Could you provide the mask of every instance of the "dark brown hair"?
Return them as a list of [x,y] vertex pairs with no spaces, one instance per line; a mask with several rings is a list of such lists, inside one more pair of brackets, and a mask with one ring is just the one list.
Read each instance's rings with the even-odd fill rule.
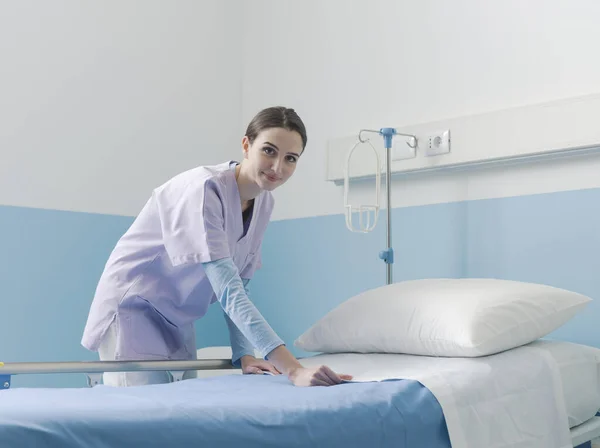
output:
[[269,107],[256,114],[247,127],[246,133],[251,145],[260,132],[269,128],[284,128],[290,131],[295,131],[299,133],[302,139],[303,145],[303,151],[307,143],[307,136],[304,124],[294,109],[283,107]]

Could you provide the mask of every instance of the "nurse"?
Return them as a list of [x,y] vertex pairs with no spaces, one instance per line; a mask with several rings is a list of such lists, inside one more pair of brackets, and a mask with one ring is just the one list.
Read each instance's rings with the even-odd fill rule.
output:
[[[265,320],[249,298],[248,283],[261,264],[261,244],[274,204],[271,191],[285,183],[293,174],[307,141],[305,125],[292,108],[274,107],[260,111],[250,122],[242,141],[243,158],[241,163],[228,162],[213,166],[201,166],[182,173],[155,189],[133,224],[117,243],[107,262],[96,289],[81,343],[90,351],[97,351],[101,360],[179,360],[196,358],[194,322],[204,316],[212,303],[218,302],[223,309],[232,347],[232,362],[246,374],[268,372],[285,374],[297,386],[325,386],[337,384],[351,376],[336,373],[326,366],[304,369]],[[115,386],[130,386],[171,382],[168,372],[106,372],[103,383]],[[266,360],[254,358],[255,348]],[[184,378],[194,377],[194,372],[186,372]]]

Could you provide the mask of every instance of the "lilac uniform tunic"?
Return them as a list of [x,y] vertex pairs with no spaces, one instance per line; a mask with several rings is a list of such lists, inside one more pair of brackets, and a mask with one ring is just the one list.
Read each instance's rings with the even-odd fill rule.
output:
[[114,359],[195,359],[195,341],[189,341],[195,321],[205,315],[209,307],[217,298],[201,264],[230,256],[243,279],[250,279],[261,264],[260,251],[263,236],[270,218],[274,202],[271,193],[264,191],[255,198],[250,225],[244,228],[239,191],[235,177],[234,161],[214,166],[199,167],[180,174],[156,189],[132,225],[118,242],[109,258],[96,290],[82,339],[82,345],[93,352],[97,350],[109,326],[115,322],[118,329]]

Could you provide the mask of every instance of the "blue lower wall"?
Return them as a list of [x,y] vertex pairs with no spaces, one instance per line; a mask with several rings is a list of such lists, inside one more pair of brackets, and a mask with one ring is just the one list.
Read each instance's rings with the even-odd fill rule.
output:
[[[579,292],[595,299],[583,313],[553,333],[549,337],[600,347],[600,214],[600,188],[555,193],[393,209],[394,281],[438,277],[489,277],[542,283]],[[318,319],[341,302],[362,291],[385,284],[385,264],[377,258],[379,251],[385,248],[385,220],[380,221],[374,233],[365,235],[346,231],[343,215],[279,221],[271,223],[263,247],[263,267],[254,281],[254,301],[273,326],[289,344]],[[307,355],[294,348],[295,355]]]
[[[583,313],[550,336],[556,338],[600,347],[600,274],[600,188],[527,196],[393,209],[394,281],[432,277],[493,277],[543,283],[580,292],[596,299]],[[96,356],[82,348],[79,343],[95,287],[106,260],[115,243],[132,222],[133,218],[0,206],[0,362],[29,361],[94,360]],[[346,231],[343,215],[272,222],[263,244],[263,268],[253,281],[253,299],[263,314],[296,355],[307,355],[292,346],[294,339],[332,308],[353,295],[385,283],[385,265],[378,257],[378,252],[385,248],[385,222],[383,214],[376,231],[368,235]],[[209,314],[196,325],[198,346],[228,345],[228,336],[220,310],[214,305]],[[14,377],[12,386],[81,386],[86,383],[83,375],[34,375]]]
[[[132,223],[133,218],[126,217],[1,206],[0,211],[0,361],[9,362],[97,360],[96,354],[88,351],[79,344],[96,285],[105,263],[116,242]],[[86,384],[85,376],[80,374],[67,375],[20,375],[13,378],[12,387],[28,386],[49,387],[82,386]],[[221,313],[214,307],[198,328],[198,340],[203,345],[226,345],[228,341]]]

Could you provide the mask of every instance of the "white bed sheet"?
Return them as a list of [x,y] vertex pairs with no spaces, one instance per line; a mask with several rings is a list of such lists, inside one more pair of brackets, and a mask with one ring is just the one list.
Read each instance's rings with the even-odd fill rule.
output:
[[501,448],[560,448],[572,446],[569,428],[592,417],[598,407],[598,369],[600,349],[562,342],[541,340],[524,346],[495,355],[479,358],[441,358],[394,354],[324,354],[301,360],[305,366],[328,365],[338,372],[354,375],[354,381],[377,381],[402,378],[418,380],[436,396],[444,412],[453,448],[469,448],[474,447]]
[[571,428],[581,424],[594,417],[600,408],[600,349],[593,347],[565,342],[544,340],[534,342],[532,346],[545,350],[554,358],[559,368],[565,402],[566,411],[569,419],[569,424]]

